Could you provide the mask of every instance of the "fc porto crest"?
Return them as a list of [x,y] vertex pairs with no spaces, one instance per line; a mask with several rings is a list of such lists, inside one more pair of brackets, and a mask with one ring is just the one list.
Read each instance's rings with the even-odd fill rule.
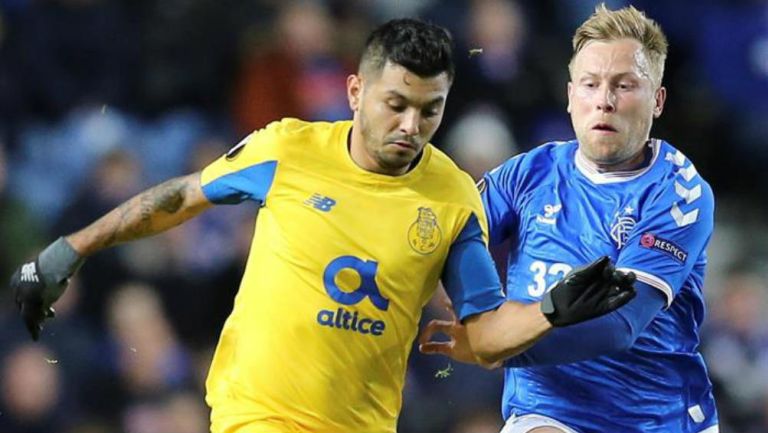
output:
[[623,212],[617,212],[614,218],[614,221],[611,227],[610,235],[616,244],[617,248],[620,249],[627,243],[629,236],[637,224],[635,217],[631,214],[635,211],[632,207],[628,206],[623,209]]
[[435,214],[432,209],[425,207],[419,207],[416,221],[412,223],[408,231],[408,238],[409,244],[413,250],[420,254],[426,255],[435,251],[442,240],[442,234]]

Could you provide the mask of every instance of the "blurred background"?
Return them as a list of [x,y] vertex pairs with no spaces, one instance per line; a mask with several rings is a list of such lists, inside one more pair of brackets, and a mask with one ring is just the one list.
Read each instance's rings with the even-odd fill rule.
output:
[[[455,37],[458,71],[442,127],[434,141],[476,178],[511,156],[547,141],[573,138],[565,103],[572,31],[592,12],[595,2],[567,0],[0,0],[0,279],[8,278],[12,269],[60,235],[74,231],[146,187],[170,177],[201,169],[252,130],[287,115],[312,120],[349,119],[344,78],[354,71],[365,36],[376,25],[392,17],[417,16],[448,27]],[[7,290],[0,292],[0,433],[205,433],[208,425],[202,385],[220,328],[229,311],[247,254],[256,206],[218,207],[165,235],[102,252],[89,260],[57,306],[58,318],[47,326],[41,343],[31,345]],[[768,156],[768,0],[711,0],[663,2],[631,1],[663,25],[671,44],[665,80],[669,95],[665,111],[651,135],[668,140],[688,155],[715,190],[717,202],[716,231],[710,246],[707,291],[709,311],[702,346],[716,386],[724,433],[768,432],[768,311],[766,199]],[[415,350],[407,378],[400,433],[497,433],[502,423],[499,413],[502,374],[450,363],[446,358],[420,356]],[[428,306],[424,320],[443,314],[438,306]],[[607,1],[612,9],[630,3]]]

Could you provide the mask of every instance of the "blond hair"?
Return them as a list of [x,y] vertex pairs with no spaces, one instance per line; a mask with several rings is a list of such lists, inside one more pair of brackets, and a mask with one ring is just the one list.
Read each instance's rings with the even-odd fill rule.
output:
[[648,17],[642,12],[632,6],[616,10],[608,10],[603,2],[595,8],[595,12],[577,29],[572,40],[573,48],[573,53],[568,70],[572,70],[574,60],[577,54],[591,41],[610,41],[622,39],[634,39],[641,43],[644,52],[649,61],[651,80],[658,88],[661,84],[668,47],[667,39],[658,23]]

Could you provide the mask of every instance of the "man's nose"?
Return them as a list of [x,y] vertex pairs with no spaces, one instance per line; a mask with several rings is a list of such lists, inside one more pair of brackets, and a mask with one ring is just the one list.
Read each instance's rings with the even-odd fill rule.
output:
[[600,111],[610,113],[616,111],[616,97],[615,93],[611,89],[606,87],[597,93],[596,108]]
[[401,132],[409,136],[413,136],[419,134],[419,127],[421,116],[418,110],[413,109],[409,109],[402,113],[401,118],[400,124],[400,128]]

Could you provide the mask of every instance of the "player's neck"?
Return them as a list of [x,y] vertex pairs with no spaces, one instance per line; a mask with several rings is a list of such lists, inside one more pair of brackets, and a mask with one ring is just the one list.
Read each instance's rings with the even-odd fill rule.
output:
[[653,150],[650,142],[646,142],[646,144],[632,157],[624,161],[613,164],[603,164],[589,160],[588,158],[585,158],[589,163],[593,165],[596,170],[601,173],[620,172],[633,171],[647,166],[653,158]]

